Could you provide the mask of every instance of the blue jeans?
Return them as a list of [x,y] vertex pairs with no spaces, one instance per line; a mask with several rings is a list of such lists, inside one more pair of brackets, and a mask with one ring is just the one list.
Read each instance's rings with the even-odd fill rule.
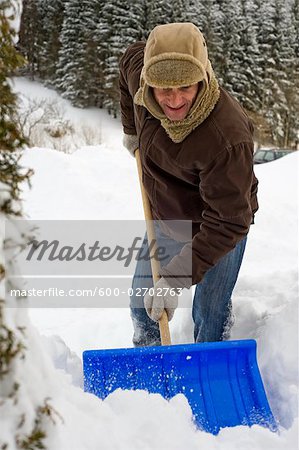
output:
[[[232,305],[231,296],[236,282],[243,257],[246,244],[246,238],[243,238],[233,250],[226,255],[213,267],[206,273],[202,281],[196,285],[195,293],[193,299],[192,316],[194,323],[194,338],[195,342],[207,342],[220,341],[228,337],[228,333],[230,326]],[[131,316],[134,328],[133,343],[136,347],[142,346],[161,345],[159,329],[158,323],[154,322],[149,318],[143,305],[143,301],[142,290],[153,287],[153,282],[151,274],[150,261],[139,257],[138,259],[132,284],[132,294],[130,301]],[[161,266],[165,265],[171,260],[173,256],[179,253],[184,244],[171,239],[165,235],[158,231],[156,237],[159,246],[166,246],[169,258],[161,262]],[[147,237],[145,236],[140,254],[148,251],[148,244]]]

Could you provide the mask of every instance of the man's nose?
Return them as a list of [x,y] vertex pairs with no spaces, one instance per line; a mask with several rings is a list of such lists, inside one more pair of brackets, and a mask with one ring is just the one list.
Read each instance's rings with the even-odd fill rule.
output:
[[176,107],[182,106],[183,102],[182,99],[182,95],[180,91],[178,90],[173,90],[170,94],[169,98],[170,106],[175,108]]

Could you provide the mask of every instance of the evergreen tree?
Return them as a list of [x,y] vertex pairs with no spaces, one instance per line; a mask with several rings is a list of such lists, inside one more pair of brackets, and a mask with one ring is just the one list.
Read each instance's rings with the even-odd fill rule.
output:
[[274,0],[274,12],[275,40],[272,49],[272,57],[274,61],[274,66],[271,71],[273,88],[270,103],[271,110],[267,113],[273,125],[272,130],[272,138],[278,145],[282,145],[284,134],[284,125],[287,112],[287,102],[285,94],[285,91],[290,84],[289,80],[287,78],[287,68],[289,64],[288,57],[288,31],[287,29],[290,25],[289,16],[285,7],[285,2],[282,3],[280,0]]
[[145,40],[147,39],[148,35],[151,30],[149,30],[148,19],[151,15],[151,2],[148,1],[150,0],[141,0],[139,3],[140,19],[140,23],[139,23],[141,30],[140,36],[140,40],[146,41]]
[[208,49],[209,57],[218,80],[222,83],[222,55],[223,39],[222,32],[223,14],[220,10],[219,5],[216,0],[208,0],[205,2],[197,4],[197,16],[198,20],[196,24],[202,32],[206,40]]
[[275,28],[275,22],[274,18],[275,14],[275,10],[273,4],[273,0],[269,3],[266,4],[262,1],[257,0],[257,5],[258,7],[256,20],[258,27],[258,35],[257,35],[260,57],[259,64],[261,71],[262,82],[259,87],[258,94],[258,101],[261,106],[260,110],[267,120],[271,122],[272,109],[275,102],[273,94],[276,90],[276,82],[273,78],[275,71],[275,61],[273,57],[272,50],[274,48],[276,39]]
[[291,16],[291,20],[295,31],[294,34],[294,38],[295,58],[299,58],[299,0],[293,0],[290,4]]
[[63,0],[51,0],[51,3],[47,0],[39,0],[38,5],[38,15],[40,19],[40,29],[41,36],[39,40],[39,69],[40,77],[48,84],[53,84],[55,80],[59,55],[59,51],[61,46],[60,37],[64,13],[64,4]]
[[190,22],[197,26],[201,29],[200,24],[200,4],[201,3],[196,0],[186,0],[186,8],[184,13],[183,20],[187,22]]
[[71,101],[73,105],[81,107],[88,106],[89,102],[88,88],[92,80],[92,74],[90,70],[89,51],[88,45],[89,45],[95,20],[94,11],[95,6],[93,0],[66,0],[65,5],[65,13],[61,33],[61,47],[59,51],[59,59],[57,69],[56,85],[61,92],[63,97]]
[[174,2],[172,7],[171,22],[182,22],[186,21],[186,16],[188,5],[187,6],[188,0],[176,0],[176,2]]
[[273,57],[275,61],[277,84],[279,88],[278,95],[277,104],[274,110],[275,116],[275,125],[273,136],[275,142],[281,146],[288,146],[290,128],[292,121],[295,127],[294,120],[298,111],[298,60],[295,53],[296,49],[296,32],[292,15],[291,3],[280,0],[276,0],[275,5],[275,18],[277,39],[276,46],[273,50]]
[[119,90],[118,86],[119,72],[119,59],[127,47],[131,44],[141,39],[143,35],[143,32],[140,25],[141,23],[142,8],[138,7],[135,2],[131,0],[125,5],[122,0],[113,0],[104,6],[102,10],[101,27],[102,25],[102,34],[101,39],[104,58],[104,69],[103,67],[105,97],[104,104],[109,113],[116,117],[119,109]]
[[284,141],[284,129],[286,121],[288,121],[288,101],[286,96],[286,92],[293,91],[292,86],[288,79],[288,71],[292,65],[290,61],[294,62],[294,57],[289,52],[289,42],[293,40],[289,34],[289,30],[291,26],[289,3],[286,4],[279,0],[272,0],[270,4],[259,3],[259,13],[257,18],[258,24],[258,40],[260,56],[260,65],[263,80],[259,90],[261,106],[261,112],[266,119],[271,129],[271,141],[277,145],[283,145]]
[[290,24],[288,31],[290,57],[287,68],[287,78],[291,81],[291,85],[287,86],[285,94],[286,96],[288,106],[288,110],[285,121],[285,135],[283,145],[288,146],[292,144],[298,148],[299,141],[298,122],[299,100],[299,0],[295,0],[290,3]]
[[163,24],[171,23],[173,20],[173,10],[174,2],[167,0],[145,0],[147,6],[147,10],[148,14],[146,19],[147,23],[147,32],[149,33],[155,26]]
[[[26,405],[23,401],[19,401],[22,390],[24,400],[24,383],[23,379],[26,368],[27,345],[27,331],[24,327],[25,312],[18,307],[18,300],[10,296],[9,303],[7,298],[0,298],[0,380],[1,384],[0,401],[0,415],[6,419],[6,434],[1,435],[0,449],[14,448],[19,450],[24,449],[36,450],[44,448],[46,418],[52,418],[52,408],[46,403],[36,406],[36,401],[32,399],[26,394],[29,400]],[[21,215],[20,192],[20,184],[30,178],[30,171],[25,171],[19,166],[20,150],[24,143],[24,138],[13,120],[16,109],[16,96],[12,91],[9,79],[23,61],[15,48],[15,32],[12,25],[18,5],[14,0],[6,0],[1,2],[0,13],[0,95],[1,99],[0,110],[0,221],[10,223],[13,217]],[[4,259],[5,245],[4,235],[0,234],[0,281],[1,293],[5,292],[5,278],[10,267],[10,273],[14,268],[14,262],[7,258]],[[9,245],[19,250],[24,238],[16,229]]]
[[92,100],[92,105],[103,108],[105,99],[104,76],[105,62],[107,47],[105,41],[108,35],[109,31],[103,19],[103,11],[106,1],[104,0],[97,0],[94,24],[94,32],[90,34],[90,37],[93,42],[89,47],[90,51],[90,66],[92,66],[92,60],[93,62],[93,66],[91,70],[93,79],[92,84],[90,87],[90,96]]
[[25,57],[28,63],[26,72],[32,80],[39,75],[39,51],[41,47],[41,41],[43,37],[43,33],[41,27],[42,22],[39,13],[38,4],[38,0],[23,0],[20,30],[19,35],[18,48]]
[[173,3],[172,12],[172,22],[190,22],[198,26],[200,22],[200,11],[207,8],[202,3],[195,0],[180,0]]
[[239,50],[240,54],[238,58],[239,63],[237,76],[233,80],[233,90],[242,105],[247,109],[251,111],[258,111],[261,106],[258,101],[258,91],[262,81],[261,72],[259,64],[259,52],[257,40],[256,6],[253,0],[242,0],[241,5],[242,10],[240,20],[240,41]]
[[175,3],[168,0],[129,0],[126,4],[121,0],[52,0],[24,0],[20,44],[29,62],[30,75],[42,77],[46,83],[54,83],[61,91],[63,96],[78,106],[93,106],[104,107],[116,117],[118,110],[118,65],[120,56],[131,42],[147,38],[150,31],[159,24],[188,21],[198,26],[206,38],[210,59],[219,82],[237,97],[241,103],[260,120],[266,119],[272,131],[271,138],[273,142],[283,145],[296,138],[295,118],[298,105],[298,0],[270,0],[266,2],[259,0],[179,0]]
[[86,20],[84,28],[84,46],[85,50],[84,65],[85,85],[84,106],[92,106],[103,107],[104,91],[104,78],[103,71],[104,57],[102,45],[103,45],[100,25],[103,5],[106,3],[105,0],[96,0],[98,1],[89,0],[86,4],[86,8],[84,12],[85,18]]
[[234,82],[238,79],[241,62],[240,40],[241,32],[241,23],[242,21],[240,3],[238,0],[222,0],[221,5],[222,18],[221,29],[222,44],[220,47],[221,53],[218,57],[221,62],[220,71],[222,84],[231,94],[237,94],[234,89]]

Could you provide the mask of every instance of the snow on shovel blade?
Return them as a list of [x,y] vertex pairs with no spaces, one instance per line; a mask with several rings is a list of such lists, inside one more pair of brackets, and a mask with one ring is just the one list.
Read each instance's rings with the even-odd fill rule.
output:
[[160,393],[165,399],[169,399],[180,393],[185,395],[191,407],[194,420],[198,428],[214,434],[218,433],[221,428],[242,425],[250,425],[258,424],[276,431],[277,427],[266,397],[256,358],[256,342],[252,340],[239,340],[222,342],[149,347],[109,350],[92,350],[83,352],[84,390],[104,399],[117,388],[133,390],[140,389],[153,393]]

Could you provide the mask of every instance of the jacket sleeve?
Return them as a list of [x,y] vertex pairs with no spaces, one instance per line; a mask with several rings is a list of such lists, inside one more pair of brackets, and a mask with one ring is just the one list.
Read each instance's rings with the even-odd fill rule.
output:
[[[166,267],[161,269],[160,275],[166,277],[171,285],[175,287],[189,287],[200,282],[206,272],[228,253],[247,235],[255,212],[258,208],[257,203],[252,207],[252,197],[257,189],[257,181],[253,173],[252,145],[248,143],[242,143],[228,149],[223,150],[209,166],[200,171],[200,183],[199,187],[202,198],[206,205],[202,215],[202,222],[200,230],[193,238],[191,243],[185,245],[179,255],[175,256]],[[189,266],[192,257],[192,280],[185,270]],[[173,277],[173,273],[180,273],[181,277]]]
[[140,75],[143,65],[144,50],[145,42],[140,41],[130,45],[120,59],[119,70],[120,108],[121,106],[121,117],[124,133],[128,135],[135,135],[137,134],[135,122],[134,107],[133,98],[139,86]]

